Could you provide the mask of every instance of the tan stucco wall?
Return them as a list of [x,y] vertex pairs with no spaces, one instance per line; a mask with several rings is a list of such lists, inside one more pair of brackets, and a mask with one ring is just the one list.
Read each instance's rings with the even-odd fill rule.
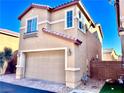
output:
[[33,18],[31,17],[36,17],[37,15],[38,19],[38,22],[45,21],[46,21],[47,17],[48,18],[47,14],[47,10],[43,9],[40,9],[35,8],[31,9],[27,14],[24,15],[26,16],[22,17],[21,22],[21,27],[27,26],[26,25],[26,19]]
[[11,48],[13,52],[16,50],[18,50],[19,44],[19,38],[17,37],[15,37],[3,34],[0,33],[0,51],[3,51],[5,47]]
[[122,47],[121,45],[122,49],[122,54],[124,58],[124,35],[122,35],[120,36]]
[[[120,0],[120,19],[121,25],[124,29],[124,0]],[[123,30],[123,34],[120,35],[121,42],[122,46],[121,45],[122,49],[122,56],[123,58],[122,58],[124,61],[124,32]]]
[[[21,27],[25,27],[26,25],[26,19],[30,17],[37,16],[38,16],[38,22],[41,22],[46,21],[47,18],[50,21],[64,20],[55,24],[50,25],[49,23],[43,23],[38,25],[38,37],[34,37],[23,39],[23,35],[26,29],[26,28],[21,29],[20,34],[21,32],[20,41],[19,51],[26,50],[31,50],[49,48],[55,48],[66,47],[71,50],[71,54],[67,56],[67,63],[69,68],[80,68],[80,70],[76,71],[65,70],[65,81],[67,82],[67,86],[74,87],[78,85],[84,72],[88,71],[87,70],[88,61],[89,63],[92,57],[96,58],[97,53],[99,56],[100,61],[101,59],[101,45],[100,41],[98,41],[92,33],[94,33],[96,29],[97,28],[93,28],[89,30],[90,32],[85,33],[85,31],[83,32],[82,33],[79,29],[78,31],[77,15],[77,10],[78,10],[77,6],[72,6],[74,7],[69,7],[55,12],[51,14],[47,11],[42,9],[36,9],[34,8],[29,11],[21,20]],[[56,31],[61,32],[70,36],[72,36],[76,38],[79,38],[82,42],[82,44],[78,46],[73,43],[66,40],[61,39],[45,33],[42,30],[43,26],[44,27],[51,30],[52,31]],[[74,9],[74,17],[75,15],[74,22],[74,28],[70,29],[65,29],[65,20],[64,22],[65,16],[65,10],[69,10],[67,9]],[[89,22],[85,18],[86,23],[89,28]],[[32,59],[33,60],[36,58]],[[51,19],[50,17],[51,15]]]
[[123,12],[124,6],[124,0],[120,0],[120,12],[121,16],[124,16],[124,10]]
[[79,82],[80,81],[83,74],[83,73],[88,71],[89,74],[90,71],[89,64],[92,58],[96,58],[97,54],[99,58],[100,61],[101,59],[101,43],[97,41],[97,40],[93,35],[91,32],[84,33],[80,31],[78,31],[78,37],[84,42],[79,46],[75,46],[75,53],[76,57],[75,62],[75,67],[80,68],[81,68],[81,70],[76,72],[75,75],[75,81]]
[[124,0],[120,0],[120,19],[121,25],[124,29]]

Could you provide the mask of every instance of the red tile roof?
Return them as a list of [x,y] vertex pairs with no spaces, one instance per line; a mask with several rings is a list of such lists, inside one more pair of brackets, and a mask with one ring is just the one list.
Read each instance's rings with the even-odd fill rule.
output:
[[65,3],[62,4],[58,6],[54,7],[52,11],[56,11],[66,7],[78,4],[80,0],[72,0],[72,1]]
[[43,28],[42,31],[51,35],[64,39],[72,42],[77,45],[81,45],[82,43],[82,41],[78,39],[71,36],[66,35],[63,33],[52,31],[50,31],[45,28]]
[[46,9],[51,12],[54,12],[61,9],[74,5],[78,5],[79,7],[80,9],[81,7],[81,9],[84,14],[88,20],[89,21],[91,21],[93,27],[95,27],[95,25],[93,21],[92,20],[88,15],[83,9],[83,7],[82,9],[81,6],[79,3],[80,0],[72,0],[72,1],[65,3],[64,3],[53,8],[49,6],[45,5],[37,4],[31,4],[18,18],[20,21],[21,19],[30,9],[35,8]]
[[54,12],[52,11],[56,11],[69,6],[74,5],[79,3],[79,0],[74,0],[69,2],[68,2],[60,5],[53,8],[50,7],[46,5],[35,4],[31,4],[18,18],[20,20],[31,8],[35,8],[46,9],[49,11]]
[[0,28],[0,33],[5,34],[10,36],[19,37],[19,33],[11,31],[7,29]]

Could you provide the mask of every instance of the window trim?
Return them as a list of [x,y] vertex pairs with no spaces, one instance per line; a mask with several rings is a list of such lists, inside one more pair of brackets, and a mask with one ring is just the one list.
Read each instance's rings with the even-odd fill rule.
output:
[[[65,10],[65,31],[66,29],[70,29],[74,28],[74,8],[69,9]],[[72,27],[67,27],[67,13],[68,11],[72,11]]]
[[[27,32],[28,21],[32,19],[37,18],[37,22],[36,31],[38,31],[38,16],[32,16],[34,17],[27,18],[26,21],[26,28],[24,33],[28,33]],[[32,33],[34,32],[29,32]]]
[[[81,32],[86,33],[85,29],[80,29],[79,26],[79,22],[81,22],[83,26],[84,24],[85,26],[85,20],[84,22],[82,21],[84,18],[84,16],[81,11],[79,11],[77,12],[78,24],[78,28]],[[79,12],[81,14],[81,18],[79,18]]]

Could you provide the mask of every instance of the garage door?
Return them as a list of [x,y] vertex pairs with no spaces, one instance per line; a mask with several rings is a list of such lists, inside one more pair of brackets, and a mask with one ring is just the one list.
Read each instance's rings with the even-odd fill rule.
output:
[[61,50],[57,51],[52,51],[38,52],[26,53],[26,64],[25,77],[37,79],[48,80],[48,81],[52,81],[60,83],[64,83],[65,82],[65,78],[64,63],[65,65],[64,51],[60,51]]

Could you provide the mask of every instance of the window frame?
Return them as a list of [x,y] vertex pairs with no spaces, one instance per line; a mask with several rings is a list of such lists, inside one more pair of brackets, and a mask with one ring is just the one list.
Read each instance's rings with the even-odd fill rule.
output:
[[[74,9],[69,9],[65,10],[65,29],[70,29],[74,28]],[[72,27],[67,27],[67,12],[70,12],[68,11],[72,11]]]
[[26,21],[26,28],[25,33],[33,33],[34,32],[29,32],[27,31],[28,29],[27,30],[28,25],[28,21],[36,18],[37,19],[36,30],[37,31],[33,31],[36,32],[38,31],[38,16],[32,16],[34,17],[27,18]]
[[[85,28],[84,30],[83,25],[85,25],[84,16],[81,11],[78,11],[78,18],[77,16],[78,19],[78,29],[85,33],[86,33]],[[79,27],[80,25],[80,21],[82,25],[82,29]],[[80,19],[79,17],[79,13],[81,17]]]

